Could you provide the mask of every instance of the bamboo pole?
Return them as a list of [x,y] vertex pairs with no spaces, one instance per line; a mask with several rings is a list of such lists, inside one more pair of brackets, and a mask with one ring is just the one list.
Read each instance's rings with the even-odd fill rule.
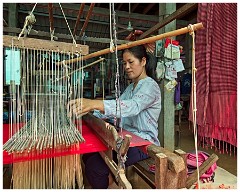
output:
[[[185,27],[183,28],[168,32],[158,35],[131,42],[125,44],[119,45],[117,47],[118,50],[121,50],[129,48],[136,46],[154,42],[165,38],[181,35],[187,33],[191,31],[192,30],[188,27]],[[110,53],[110,48],[107,48],[84,56],[80,58],[78,58],[67,60],[64,61],[65,64],[70,64],[75,63],[81,60],[86,60],[91,58],[96,57],[101,55]],[[201,23],[197,23],[192,25],[193,30],[195,31],[203,28],[203,24]],[[63,60],[62,62],[57,63],[57,65],[59,65],[63,64]],[[112,49],[115,50],[115,47]]]

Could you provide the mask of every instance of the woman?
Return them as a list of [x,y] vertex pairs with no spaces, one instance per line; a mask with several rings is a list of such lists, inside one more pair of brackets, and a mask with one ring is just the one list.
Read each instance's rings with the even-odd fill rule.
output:
[[[70,114],[81,115],[94,110],[98,110],[107,117],[112,117],[116,116],[121,119],[121,127],[144,139],[148,140],[157,145],[160,145],[158,138],[158,120],[161,109],[161,96],[160,89],[155,80],[156,61],[152,54],[147,53],[144,46],[137,46],[123,50],[123,63],[125,71],[132,83],[128,86],[121,96],[120,99],[121,106],[118,106],[117,115],[116,112],[116,100],[108,100],[100,101],[102,100],[79,99],[73,100],[69,102],[68,106],[71,110]],[[98,153],[89,154],[83,155],[83,160],[85,164],[85,172],[88,180],[92,188],[108,188],[110,175],[110,170]],[[127,155],[127,160],[125,164],[127,167],[141,160],[148,158],[149,157],[137,147],[129,148]],[[121,107],[121,117],[119,112]]]

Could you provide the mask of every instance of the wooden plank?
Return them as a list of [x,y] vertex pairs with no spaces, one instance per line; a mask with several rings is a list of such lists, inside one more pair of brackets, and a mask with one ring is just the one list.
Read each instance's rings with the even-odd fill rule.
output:
[[174,12],[159,23],[154,26],[142,34],[139,38],[141,39],[145,38],[153,33],[164,26],[172,21],[185,15],[191,11],[195,9],[196,9],[197,5],[197,3],[187,3],[176,11]]
[[51,51],[64,52],[69,53],[67,52],[76,53],[80,53],[83,55],[87,55],[89,52],[89,47],[90,46],[77,44],[77,46],[72,44],[72,43],[59,42],[46,40],[31,38],[21,37],[18,41],[18,37],[6,35],[3,35],[3,46],[8,47],[12,47],[13,44],[16,47],[24,49],[31,49],[47,51]]
[[142,161],[140,161],[133,165],[133,167],[137,174],[152,188],[156,188],[155,183],[155,174],[149,171],[149,167],[150,165],[154,165],[155,163],[155,161],[151,158],[147,159],[146,159]]
[[[210,157],[199,166],[199,176],[201,176],[218,160],[218,156],[216,154],[212,154]],[[186,187],[186,188],[190,188],[196,181],[197,183],[198,177],[197,169],[187,178]]]

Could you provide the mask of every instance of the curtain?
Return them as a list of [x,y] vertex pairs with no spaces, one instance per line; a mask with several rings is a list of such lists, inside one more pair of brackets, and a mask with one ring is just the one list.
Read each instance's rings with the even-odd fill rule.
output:
[[[226,144],[230,144],[233,146],[237,146],[237,3],[199,3],[198,5],[197,22],[203,22],[204,29],[196,31],[195,60],[197,70],[196,75],[196,85],[197,125],[199,142],[209,145],[222,148],[226,151],[229,149]],[[192,120],[192,110],[190,106],[189,120]]]

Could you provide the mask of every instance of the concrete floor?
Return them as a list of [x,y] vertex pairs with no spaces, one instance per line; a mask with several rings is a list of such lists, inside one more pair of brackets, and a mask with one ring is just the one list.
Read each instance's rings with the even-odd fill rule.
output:
[[[203,148],[198,146],[198,150],[204,151],[211,155],[211,154],[215,153],[219,158],[216,165],[224,169],[234,175],[237,176],[237,153],[234,157],[233,153],[232,155],[224,153],[225,154],[218,152],[220,151],[215,151],[215,149],[207,148],[209,149]],[[186,152],[194,151],[195,150],[194,143],[194,136],[192,131],[190,130],[189,129],[189,125],[188,121],[184,121],[183,123],[182,121],[180,140],[180,144],[179,148]]]

